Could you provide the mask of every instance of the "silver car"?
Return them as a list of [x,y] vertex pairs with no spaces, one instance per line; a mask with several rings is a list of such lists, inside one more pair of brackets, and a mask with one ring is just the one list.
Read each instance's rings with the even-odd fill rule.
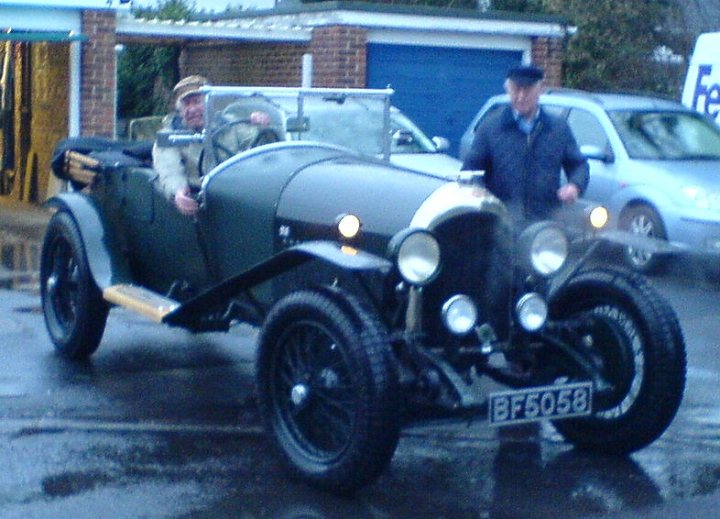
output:
[[[613,94],[600,94],[560,89],[549,91],[541,97],[540,104],[549,112],[566,118],[581,149],[590,160],[590,182],[584,198],[603,204],[608,208],[616,226],[635,233],[668,241],[672,249],[708,255],[720,255],[720,128],[710,120],[678,103],[654,97]],[[631,267],[644,272],[658,271],[666,256],[643,249],[628,247],[624,256]],[[485,117],[509,103],[507,96],[495,96],[486,103],[461,138],[460,159],[468,153],[476,128]]]

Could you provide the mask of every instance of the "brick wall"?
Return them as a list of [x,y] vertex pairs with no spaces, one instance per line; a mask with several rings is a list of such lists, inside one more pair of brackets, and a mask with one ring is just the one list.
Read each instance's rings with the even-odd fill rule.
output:
[[116,16],[113,11],[95,11],[85,10],[82,15],[82,32],[90,38],[82,44],[81,73],[81,135],[91,136],[114,137],[114,132],[116,76],[115,57],[115,38]]
[[182,51],[180,65],[181,75],[202,74],[218,85],[229,85],[252,86],[260,85],[279,86],[300,86],[301,81],[302,55],[309,52],[307,45],[287,43],[261,43],[207,44],[189,44]]
[[562,86],[562,62],[564,49],[563,40],[559,38],[553,38],[539,37],[533,39],[532,43],[531,58],[533,64],[543,68],[545,72],[547,86],[556,87]]
[[[190,43],[184,48],[180,62],[181,75],[204,74],[216,84],[239,85],[299,86],[301,82],[302,54],[313,53],[313,87],[365,88],[367,76],[367,32],[364,28],[344,26],[315,27],[310,45],[291,43]],[[532,62],[545,69],[548,86],[561,86],[562,74],[563,40],[559,38],[539,38],[532,40]]]
[[[239,85],[300,86],[302,77],[302,56],[307,53],[313,54],[313,87],[363,88],[367,87],[367,30],[359,27],[335,25],[314,28],[310,44],[298,43],[187,41],[181,53],[180,64],[180,75],[204,74],[216,85]],[[562,81],[562,59],[564,50],[563,39],[539,37],[532,40],[532,63],[545,68],[548,86],[560,86]],[[89,60],[91,55],[99,55],[101,49],[86,52]],[[90,78],[84,78],[83,89],[87,83],[90,92]],[[99,33],[94,40],[96,47],[101,40]],[[104,48],[108,56],[112,53],[112,48]],[[97,128],[97,133],[103,133],[105,129]],[[92,41],[85,45],[90,49]],[[108,59],[110,65],[114,60]]]
[[313,55],[313,87],[363,88],[366,86],[367,72],[367,30],[359,27],[341,26],[328,26],[314,28],[310,49]]
[[310,52],[313,57],[313,87],[365,88],[367,72],[367,31],[361,28],[344,26],[315,27],[310,45],[291,43],[194,43],[186,45],[183,50],[180,65],[181,75],[198,74],[206,75],[214,84],[245,85],[300,86],[302,78],[302,55]]

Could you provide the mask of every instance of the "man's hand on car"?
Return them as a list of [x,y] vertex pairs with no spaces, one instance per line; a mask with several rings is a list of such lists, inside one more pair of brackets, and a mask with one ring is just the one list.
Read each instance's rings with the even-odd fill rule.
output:
[[558,189],[557,194],[559,200],[566,204],[570,204],[574,203],[577,199],[579,195],[579,190],[577,186],[573,183],[569,183],[562,186]]
[[186,186],[177,190],[174,197],[174,202],[176,207],[183,215],[190,216],[194,215],[197,213],[199,206],[197,200],[191,195],[190,186]]

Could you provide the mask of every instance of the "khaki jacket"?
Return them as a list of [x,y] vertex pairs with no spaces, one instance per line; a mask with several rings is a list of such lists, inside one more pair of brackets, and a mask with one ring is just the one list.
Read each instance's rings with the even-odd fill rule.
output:
[[[199,185],[201,173],[206,174],[220,161],[228,159],[224,151],[220,157],[203,156],[203,167],[201,172],[199,166],[203,148],[203,144],[191,144],[180,147],[161,147],[155,141],[152,152],[154,169],[158,175],[159,186],[167,198],[171,200],[178,190],[189,185]],[[238,153],[249,148],[260,130],[256,127],[249,125],[233,125],[225,132],[217,136],[218,142],[222,145],[222,149]],[[172,119],[168,115],[163,124],[163,129],[172,129]]]

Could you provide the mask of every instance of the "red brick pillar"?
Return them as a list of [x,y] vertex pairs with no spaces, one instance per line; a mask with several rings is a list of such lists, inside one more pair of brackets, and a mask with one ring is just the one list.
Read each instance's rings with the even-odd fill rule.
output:
[[115,132],[115,117],[116,67],[115,45],[116,13],[111,10],[94,11],[88,9],[82,13],[82,31],[89,39],[82,44],[81,72],[80,119],[80,135],[90,136],[113,137]]
[[309,51],[313,54],[313,87],[362,88],[366,87],[367,73],[367,31],[361,28],[345,26],[328,26],[314,28]]
[[562,86],[562,62],[564,46],[562,38],[554,38],[540,37],[532,39],[532,64],[543,68],[545,72],[547,86],[553,86],[557,87]]

